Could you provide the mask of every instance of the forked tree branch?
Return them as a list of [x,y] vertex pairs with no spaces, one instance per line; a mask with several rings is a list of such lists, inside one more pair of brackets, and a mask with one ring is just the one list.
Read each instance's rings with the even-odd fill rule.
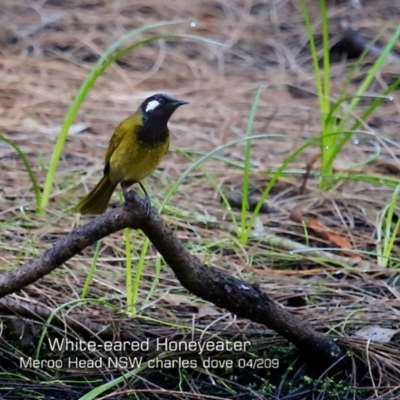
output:
[[160,215],[153,209],[148,217],[146,217],[146,203],[133,192],[130,192],[126,204],[99,216],[83,226],[71,232],[35,259],[10,272],[4,273],[0,280],[0,297],[14,292],[36,281],[60,266],[82,250],[104,237],[127,227],[142,230],[150,240],[176,275],[181,284],[190,292],[241,317],[260,323],[274,330],[292,343],[313,362],[319,361],[326,365],[334,363],[344,356],[344,351],[330,338],[314,330],[307,321],[302,321],[273,300],[256,286],[235,278],[213,267],[207,267],[197,258],[188,252]]

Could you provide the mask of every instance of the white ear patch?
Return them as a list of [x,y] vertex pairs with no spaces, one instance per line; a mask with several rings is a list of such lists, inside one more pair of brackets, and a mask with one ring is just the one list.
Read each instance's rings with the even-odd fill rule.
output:
[[148,112],[153,110],[159,106],[160,105],[159,101],[155,100],[151,100],[153,101],[150,101],[147,105],[145,112]]

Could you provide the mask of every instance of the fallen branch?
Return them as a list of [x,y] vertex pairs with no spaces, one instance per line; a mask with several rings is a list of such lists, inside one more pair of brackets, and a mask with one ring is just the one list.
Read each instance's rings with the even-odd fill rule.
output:
[[274,301],[256,286],[235,278],[215,268],[206,266],[197,258],[189,253],[160,215],[153,209],[147,218],[145,201],[131,191],[126,204],[97,217],[85,225],[71,232],[34,260],[12,271],[5,273],[0,280],[0,297],[14,292],[32,283],[45,276],[91,244],[108,235],[125,228],[141,229],[150,240],[176,275],[181,284],[192,293],[241,317],[263,324],[281,335],[291,342],[314,363],[318,363],[323,367],[334,363],[345,354],[343,350],[330,338],[314,330],[308,322],[301,320]]

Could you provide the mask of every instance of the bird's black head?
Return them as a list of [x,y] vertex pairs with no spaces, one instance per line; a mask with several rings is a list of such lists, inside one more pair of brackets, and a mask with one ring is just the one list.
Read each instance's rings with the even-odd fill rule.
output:
[[143,115],[146,120],[150,122],[156,120],[160,123],[167,123],[169,119],[175,110],[180,106],[189,103],[186,101],[178,100],[166,94],[156,94],[146,99],[139,108]]

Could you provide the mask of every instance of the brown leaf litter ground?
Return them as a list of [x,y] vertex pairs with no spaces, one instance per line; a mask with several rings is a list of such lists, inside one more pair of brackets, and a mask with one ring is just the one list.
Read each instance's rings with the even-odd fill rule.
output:
[[[271,178],[265,171],[274,170],[307,139],[320,134],[317,97],[293,93],[293,86],[315,94],[314,76],[300,7],[297,1],[133,1],[71,0],[25,1],[3,0],[0,9],[0,132],[19,145],[29,159],[39,183],[43,185],[55,141],[71,101],[96,60],[107,47],[130,30],[159,21],[176,19],[197,20],[196,26],[187,22],[157,31],[197,35],[221,42],[224,47],[191,41],[160,42],[140,48],[122,58],[99,79],[81,107],[65,146],[46,216],[36,215],[31,182],[21,160],[10,146],[0,141],[0,224],[0,254],[3,270],[13,269],[38,254],[83,221],[70,210],[101,176],[103,155],[114,127],[152,93],[166,92],[191,102],[175,114],[171,121],[173,147],[159,171],[145,182],[154,203],[158,206],[174,182],[197,158],[228,142],[244,137],[251,103],[256,87],[263,86],[253,132],[272,136],[252,142],[252,195],[257,196]],[[318,151],[317,147],[309,148],[289,166],[291,172],[278,182],[268,199],[269,212],[257,218],[257,233],[247,246],[239,244],[229,210],[221,204],[220,197],[207,174],[230,196],[240,193],[243,173],[244,143],[227,148],[191,172],[173,196],[164,214],[188,249],[207,263],[248,281],[254,282],[314,327],[330,333],[368,362],[366,367],[346,381],[337,397],[325,386],[311,398],[394,398],[399,395],[400,375],[399,335],[395,336],[387,343],[375,343],[353,335],[364,326],[398,329],[400,290],[396,278],[396,264],[389,270],[378,265],[376,255],[378,216],[391,199],[393,189],[343,179],[330,192],[319,192],[316,180],[311,178],[303,195],[298,190],[307,163]],[[89,248],[58,271],[12,296],[37,307],[43,314],[64,305],[60,314],[80,322],[67,333],[80,338],[79,324],[98,323],[90,328],[101,331],[107,323],[117,332],[131,332],[138,338],[200,338],[209,334],[227,338],[249,338],[257,352],[265,357],[280,357],[281,367],[278,372],[251,373],[244,369],[224,376],[203,371],[181,376],[181,393],[175,395],[177,378],[146,370],[133,383],[126,381],[114,391],[122,397],[126,390],[136,391],[137,396],[167,398],[202,398],[201,392],[215,399],[242,393],[247,398],[266,398],[268,392],[279,398],[310,398],[304,375],[287,377],[289,365],[297,365],[296,353],[286,342],[265,328],[233,316],[202,301],[183,290],[167,266],[162,265],[160,279],[149,298],[159,257],[150,247],[138,298],[139,315],[133,319],[121,313],[126,309],[124,236],[122,232],[104,239],[88,297],[105,301],[67,304],[79,298],[95,248]],[[379,161],[358,170],[393,177],[399,174],[398,152],[399,104],[396,97],[377,110],[372,121],[341,153],[334,166],[344,172],[375,152],[374,143],[381,145]],[[353,9],[349,1],[330,5],[329,12],[333,21],[345,18],[372,39],[385,26],[397,27],[400,1],[380,1],[364,1],[361,9]],[[323,239],[289,217],[294,208],[307,217],[319,219],[325,226],[349,240],[354,250],[363,252],[361,264],[334,248]],[[56,372],[42,369],[33,378],[41,380],[58,379],[50,394],[36,386],[39,393],[77,399],[83,390],[80,384],[63,382],[71,377],[65,370]],[[3,368],[18,373],[13,381],[7,374],[5,382],[26,386],[12,346],[23,347],[9,329],[2,338]],[[386,65],[368,93],[379,93],[399,75],[397,62]],[[351,64],[342,62],[332,65],[332,92],[337,96],[347,79]],[[90,387],[112,378],[118,371],[86,370]],[[297,253],[295,246],[313,247],[328,248],[332,258],[316,257],[312,251]],[[137,264],[144,239],[138,232],[131,232],[134,249],[133,266]],[[309,1],[315,28],[319,32],[318,2]],[[4,309],[1,317],[18,332],[17,319]],[[348,89],[349,95],[354,94],[365,72],[358,72]],[[400,256],[399,245],[395,242],[393,257]],[[384,42],[391,36],[389,31],[379,39]],[[332,43],[340,39],[333,29]],[[335,256],[340,258],[341,266],[333,263]],[[65,328],[60,323],[58,333],[63,334]],[[369,103],[365,100],[358,113]],[[292,393],[287,385],[292,380]]]

